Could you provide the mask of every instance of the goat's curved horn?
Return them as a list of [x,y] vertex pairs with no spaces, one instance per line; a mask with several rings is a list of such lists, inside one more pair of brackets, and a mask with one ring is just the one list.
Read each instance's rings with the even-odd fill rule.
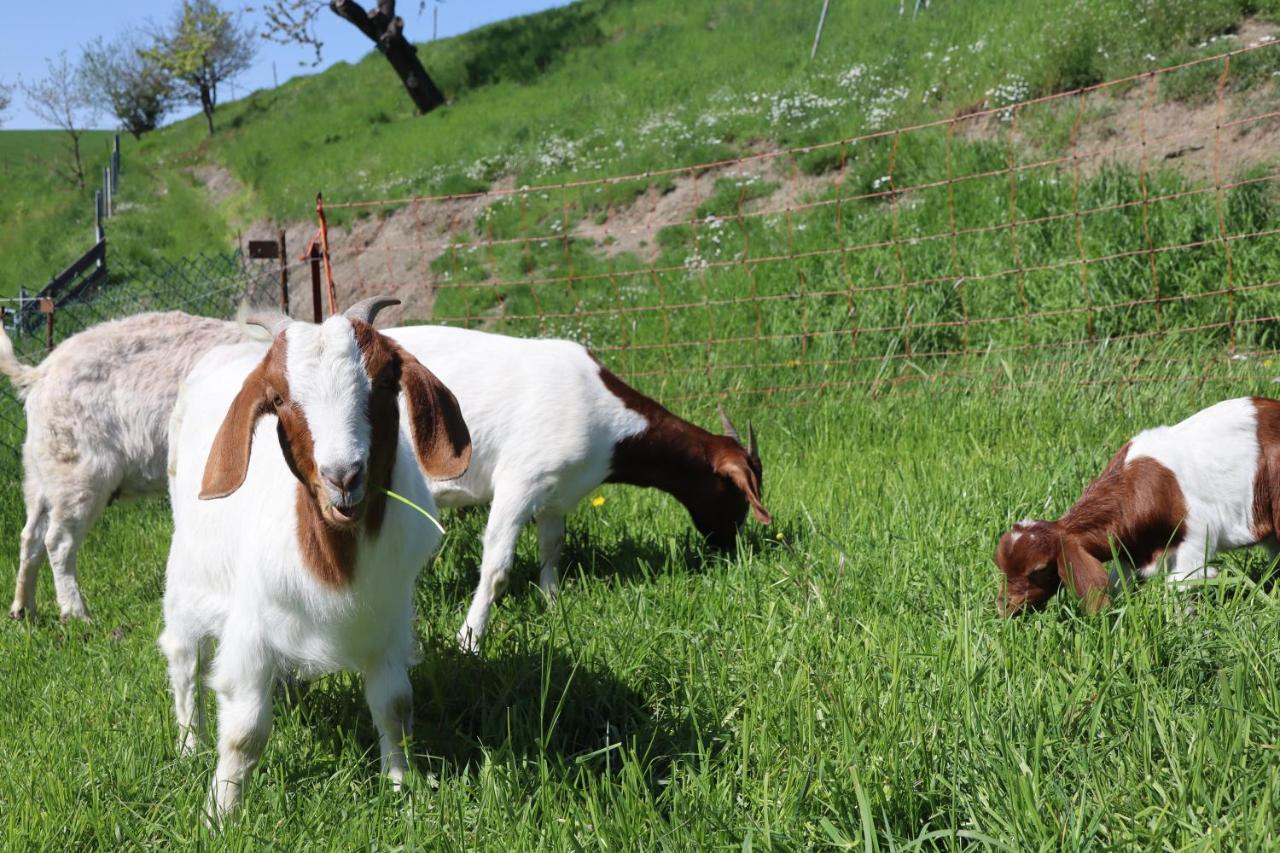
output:
[[376,296],[360,300],[344,311],[344,316],[349,319],[356,319],[372,325],[379,312],[385,308],[401,304],[401,300],[392,297]]
[[254,311],[246,314],[243,320],[245,324],[258,326],[264,329],[274,337],[290,323],[291,319],[286,315],[277,311]]
[[725,435],[741,443],[738,433],[722,406],[718,405],[717,408]]
[[757,438],[753,425],[749,422],[748,425],[748,455],[752,458],[758,460],[759,458]]

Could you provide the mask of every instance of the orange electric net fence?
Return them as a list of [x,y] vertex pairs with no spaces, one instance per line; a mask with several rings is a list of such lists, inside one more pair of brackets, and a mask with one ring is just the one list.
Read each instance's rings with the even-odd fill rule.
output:
[[575,338],[640,387],[669,399],[744,394],[757,398],[798,399],[829,388],[866,387],[973,372],[974,364],[1048,362],[1060,368],[1097,359],[1098,345],[1123,353],[1109,378],[1204,375],[1206,366],[1244,352],[1275,349],[1280,301],[1276,144],[1280,139],[1280,102],[1270,78],[1280,46],[1265,44],[1063,94],[1008,104],[986,102],[948,118],[797,149],[766,147],[738,159],[543,186],[496,185],[486,193],[327,203],[349,222],[327,233],[333,274],[344,297],[389,292],[406,300],[406,318],[522,335]]

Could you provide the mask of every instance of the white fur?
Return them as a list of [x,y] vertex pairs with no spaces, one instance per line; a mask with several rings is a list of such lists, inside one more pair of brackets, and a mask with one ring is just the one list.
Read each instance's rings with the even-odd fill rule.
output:
[[163,493],[166,487],[165,467],[168,422],[181,378],[210,347],[242,339],[242,331],[233,323],[170,312],[141,314],[92,327],[65,340],[37,367],[19,364],[8,339],[0,330],[0,371],[8,376],[25,402],[27,429],[23,450],[26,521],[21,537],[19,565],[10,615],[16,618],[35,615],[36,573],[47,554],[52,568],[61,617],[87,618],[88,611],[76,580],[76,554],[86,534],[111,498]]
[[[352,584],[342,589],[324,585],[306,568],[297,544],[296,479],[288,469],[277,441],[275,416],[264,415],[257,424],[247,477],[239,489],[224,499],[197,499],[211,443],[245,377],[264,356],[262,344],[214,349],[195,367],[182,390],[171,428],[174,467],[171,484],[175,531],[167,569],[164,603],[165,627],[159,642],[168,659],[182,751],[191,751],[200,731],[197,662],[212,638],[219,642],[209,681],[218,698],[218,765],[212,786],[210,812],[219,816],[234,808],[270,732],[270,685],[278,672],[295,669],[310,675],[338,670],[359,671],[365,679],[366,696],[381,737],[382,768],[397,785],[409,767],[400,741],[410,725],[411,691],[406,671],[412,657],[412,589],[419,570],[440,545],[437,530],[411,508],[390,500],[379,536],[359,536]],[[357,380],[364,372],[348,321],[338,316],[317,327],[297,323],[287,329],[289,389],[300,397],[316,447],[327,447],[332,465],[367,461],[369,449],[367,412],[368,379]],[[413,450],[402,396],[401,428],[390,489],[432,512],[435,505]]]
[[566,515],[609,475],[614,445],[645,430],[648,421],[622,403],[600,380],[600,366],[581,345],[567,341],[522,339],[468,330],[435,326],[413,326],[383,331],[425,364],[455,393],[472,438],[471,466],[459,480],[431,482],[432,493],[440,506],[459,507],[490,503],[479,583],[458,640],[465,649],[475,651],[484,632],[493,601],[506,587],[520,530],[531,521],[536,524],[542,589],[550,598],[557,594],[557,566],[563,545]]
[[[1162,426],[1144,431],[1132,439],[1125,462],[1148,456],[1173,471],[1186,503],[1187,513],[1183,528],[1184,539],[1172,556],[1164,557],[1169,581],[1177,583],[1193,578],[1215,576],[1217,571],[1207,564],[1218,551],[1251,545],[1256,542],[1253,524],[1254,480],[1258,470],[1260,451],[1257,432],[1257,411],[1252,399],[1242,398],[1219,402],[1172,426]],[[1159,562],[1135,568],[1140,577],[1148,577],[1159,572]]]

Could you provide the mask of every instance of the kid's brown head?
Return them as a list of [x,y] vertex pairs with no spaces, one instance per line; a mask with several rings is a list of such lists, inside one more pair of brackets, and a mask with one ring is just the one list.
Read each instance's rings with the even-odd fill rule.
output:
[[1083,545],[1062,531],[1058,524],[1048,521],[1023,520],[1001,537],[993,560],[1003,575],[997,605],[999,615],[1006,617],[1041,609],[1065,582],[1080,598],[1087,612],[1094,612],[1110,603],[1107,596],[1108,576],[1103,564],[1087,552]]

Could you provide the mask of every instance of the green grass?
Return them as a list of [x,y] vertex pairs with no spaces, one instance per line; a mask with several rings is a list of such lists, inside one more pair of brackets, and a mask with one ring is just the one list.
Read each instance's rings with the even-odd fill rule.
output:
[[[645,252],[608,257],[572,237],[456,249],[436,258],[436,316],[516,334],[574,336],[646,391],[706,425],[716,421],[709,400],[722,393],[735,420],[753,417],[760,431],[773,528],[750,527],[734,559],[704,552],[678,505],[658,494],[611,486],[571,518],[561,603],[548,609],[534,587],[534,543],[526,534],[513,587],[497,608],[481,659],[465,658],[451,645],[474,583],[484,514],[445,516],[446,546],[418,584],[423,662],[414,669],[417,779],[407,795],[378,784],[376,739],[355,678],[337,674],[275,704],[275,730],[242,816],[222,840],[230,847],[628,848],[995,847],[1013,849],[1274,847],[1280,795],[1280,697],[1272,651],[1280,637],[1272,567],[1264,553],[1222,556],[1223,579],[1204,590],[1176,595],[1157,583],[1122,593],[1109,613],[1086,619],[1066,596],[1034,618],[996,620],[994,542],[1014,519],[1060,514],[1128,436],[1228,396],[1267,392],[1276,369],[1265,354],[1229,362],[1231,349],[1276,351],[1274,287],[1280,256],[1274,236],[1232,242],[1229,297],[1227,254],[1215,238],[1274,229],[1280,204],[1270,179],[1207,194],[1173,170],[1148,175],[1149,208],[1113,208],[1143,194],[1133,170],[1105,169],[1074,187],[1070,170],[1027,170],[1016,179],[1017,258],[1010,237],[1007,173],[884,199],[853,198],[883,188],[891,152],[897,187],[1005,169],[1004,140],[947,140],[944,128],[802,156],[796,167],[815,174],[846,164],[821,206],[784,216],[737,217],[770,190],[769,183],[716,175],[698,195],[702,223],[661,229]],[[220,109],[223,131],[211,142],[189,121],[125,147],[124,201],[133,206],[109,225],[114,252],[138,263],[224,242],[244,218],[307,219],[316,188],[332,199],[479,189],[508,174],[519,184],[681,165],[772,144],[805,144],[950,112],[1003,85],[1032,95],[1195,55],[1199,43],[1270,4],[1169,0],[1143,20],[1127,3],[938,3],[913,23],[889,3],[835,3],[818,62],[805,62],[816,11],[801,3],[601,1],[425,47],[426,61],[456,101],[448,111],[413,119],[380,56],[324,72]],[[0,834],[6,847],[186,846],[213,841],[198,817],[215,756],[176,757],[164,666],[155,642],[170,521],[162,501],[112,507],[81,549],[80,569],[94,624],[2,625],[0,638]],[[646,192],[645,180],[520,197],[492,207],[458,243],[562,233]],[[1023,113],[1041,159],[1064,151],[1075,105],[1048,106]],[[213,161],[245,186],[221,207],[210,206],[188,170]],[[17,485],[0,493],[0,539],[15,551],[22,516]],[[1195,103],[1215,81],[1192,68],[1159,95]],[[1064,341],[1148,335],[1156,339],[1020,353]],[[1074,260],[1186,245],[1179,250],[1092,262],[1084,284]],[[1240,86],[1270,79],[1271,66],[1242,63]],[[20,240],[28,221],[4,207],[5,239]],[[54,602],[46,571],[38,595],[46,615]],[[573,275],[568,285],[526,282]],[[5,266],[0,291],[18,284]],[[929,356],[961,349],[987,356]]]
[[[751,411],[760,430],[774,527],[750,527],[735,559],[703,553],[678,505],[660,494],[609,486],[602,508],[584,506],[571,519],[561,602],[547,609],[536,590],[532,536],[523,539],[513,589],[499,604],[480,660],[463,657],[451,644],[475,579],[482,515],[446,516],[447,544],[418,584],[419,630],[426,658],[414,670],[417,777],[409,794],[397,795],[378,783],[375,734],[352,676],[322,678],[297,697],[276,696],[274,732],[241,817],[225,834],[228,846],[427,847],[504,849],[773,847],[989,844],[1009,849],[1269,847],[1277,843],[1280,700],[1274,657],[1280,618],[1265,554],[1229,554],[1221,582],[1200,592],[1174,594],[1157,583],[1124,593],[1108,613],[1088,619],[1064,596],[1042,614],[1009,622],[995,618],[996,573],[989,559],[1000,532],[1019,517],[1059,514],[1127,436],[1150,424],[1177,420],[1212,400],[1265,387],[1266,366],[1245,363],[1212,382],[1085,387],[1088,371],[1003,392],[996,400],[957,383],[869,397],[833,394],[808,407]],[[198,816],[214,755],[177,758],[162,657],[154,645],[169,524],[162,502],[112,507],[82,550],[81,578],[96,617],[93,625],[8,624],[0,634],[4,689],[0,703],[0,829],[6,847],[184,846],[210,839]],[[3,493],[3,539],[14,544],[21,519],[15,489]],[[54,600],[46,571],[38,597],[47,614]]]

